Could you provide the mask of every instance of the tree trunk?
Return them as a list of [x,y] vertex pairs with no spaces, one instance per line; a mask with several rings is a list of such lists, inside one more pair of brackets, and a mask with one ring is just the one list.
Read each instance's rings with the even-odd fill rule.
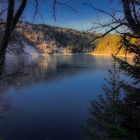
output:
[[1,75],[2,74],[5,60],[6,47],[7,49],[9,39],[11,35],[12,29],[12,23],[14,12],[14,7],[15,5],[14,0],[9,0],[8,3],[8,9],[7,16],[6,27],[4,35],[1,42],[0,49],[0,77]]
[[6,51],[10,37],[13,30],[15,29],[16,25],[18,22],[24,10],[27,3],[27,0],[22,0],[22,1],[16,13],[15,14],[14,16],[15,2],[15,0],[9,0],[8,3],[8,9],[7,16],[6,27],[5,32],[0,45],[0,77],[2,74],[5,61],[5,57]]
[[[130,27],[135,34],[140,37],[140,24],[139,17],[136,10],[138,9],[136,8],[135,7],[135,2],[134,4],[133,0],[122,0],[123,6],[125,17]],[[132,7],[133,5],[134,9],[132,11]]]

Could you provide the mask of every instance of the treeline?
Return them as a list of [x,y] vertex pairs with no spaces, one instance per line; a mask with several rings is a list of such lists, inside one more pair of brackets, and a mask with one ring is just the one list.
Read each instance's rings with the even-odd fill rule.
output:
[[96,47],[95,48],[93,51],[93,54],[102,54],[106,55],[110,54],[114,54],[118,53],[118,55],[124,55],[125,53],[124,49],[122,49],[120,45],[121,38],[122,37],[116,34],[109,34],[104,37],[97,40],[95,44]]
[[[98,39],[95,41],[91,43],[89,43],[92,39],[98,35],[99,34],[83,32],[76,30],[68,28],[64,28],[58,27],[42,24],[35,24],[25,23],[24,25],[25,29],[23,31],[24,36],[30,40],[34,46],[39,46],[38,48],[46,52],[45,50],[51,49],[53,52],[60,53],[89,53],[98,54],[109,55],[118,53],[118,55],[125,55],[126,51],[120,46],[121,39],[122,39],[120,35],[116,34],[109,34],[102,38]],[[137,40],[131,39],[133,43],[135,41]]]
[[[61,54],[70,53],[86,53],[101,54],[105,55],[116,54],[118,51],[118,55],[124,55],[125,53],[124,49],[120,49],[119,51],[121,38],[119,35],[115,34],[109,34],[102,38],[98,39],[92,43],[88,43],[98,34],[94,34],[80,31],[68,28],[64,28],[58,27],[42,24],[33,24],[26,22],[24,23],[19,23],[19,28],[18,28],[13,32],[9,45],[11,46],[6,50],[19,54],[19,53],[23,53],[24,51],[23,47],[26,45],[30,45],[34,47],[38,52],[43,53],[63,53]],[[137,42],[133,38],[133,42]]]
[[90,34],[87,35],[86,33],[75,30],[74,29],[64,28],[52,26],[41,24],[37,24],[23,23],[25,24],[21,24],[23,28],[22,28],[17,31],[20,31],[23,35],[25,37],[36,47],[43,52],[44,52],[49,49],[49,50],[52,49],[52,51],[60,53],[60,52],[71,53],[84,53],[91,52],[95,46],[93,42],[93,44],[89,44],[90,40],[92,39]]

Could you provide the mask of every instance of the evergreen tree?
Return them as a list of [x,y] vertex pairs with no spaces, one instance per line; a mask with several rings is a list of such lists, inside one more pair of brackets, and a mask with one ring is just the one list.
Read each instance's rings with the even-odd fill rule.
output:
[[122,107],[121,92],[121,88],[119,80],[120,78],[120,72],[117,65],[116,64],[115,60],[113,66],[111,70],[109,70],[108,79],[106,79],[107,83],[103,86],[104,94],[103,96],[99,96],[99,98],[98,99],[91,102],[91,105],[89,110],[90,112],[90,117],[87,122],[87,127],[86,127],[88,134],[89,138],[95,140],[108,140],[112,139],[114,140],[120,138],[121,138],[125,135],[125,131],[121,126],[121,119],[120,111]]
[[[129,79],[129,82],[125,80],[126,81],[120,81],[119,78],[117,84],[114,79],[113,72],[110,71],[108,84],[110,85],[110,88],[106,87],[106,85],[104,89],[105,95],[104,97],[100,97],[99,100],[94,101],[91,103],[91,107],[90,112],[91,116],[88,122],[88,129],[91,135],[96,136],[96,139],[102,140],[103,139],[127,140],[139,140],[140,138],[140,82],[140,42],[139,44],[140,37],[140,12],[139,10],[140,4],[139,0],[122,0],[123,8],[124,8],[125,20],[127,27],[128,27],[127,32],[123,33],[121,42],[121,46],[123,47],[125,51],[130,53],[133,54],[133,60],[131,63],[125,59],[121,59],[114,56],[115,61],[117,61],[119,66],[120,71],[126,72],[125,73]],[[116,91],[118,91],[118,95],[121,93],[121,98],[118,98],[120,96],[116,96],[117,95],[114,89],[118,89],[117,88],[120,89]],[[132,39],[136,40],[134,43]],[[112,70],[115,72],[115,69]]]
[[[123,34],[121,44],[122,42],[122,45],[126,51],[133,54],[134,56],[132,64],[127,61],[122,60],[118,58],[115,59],[118,61],[121,70],[123,70],[128,76],[131,80],[131,82],[123,82],[121,83],[121,87],[124,91],[124,97],[123,114],[124,112],[123,120],[122,122],[124,127],[129,131],[133,138],[134,139],[140,139],[140,133],[139,135],[140,129],[140,45],[139,41],[140,37],[140,13],[138,9],[140,8],[140,1],[138,0],[132,0],[130,1],[122,0],[126,21],[129,26],[128,26],[130,31],[126,33]],[[132,38],[136,40],[135,42],[132,42]]]

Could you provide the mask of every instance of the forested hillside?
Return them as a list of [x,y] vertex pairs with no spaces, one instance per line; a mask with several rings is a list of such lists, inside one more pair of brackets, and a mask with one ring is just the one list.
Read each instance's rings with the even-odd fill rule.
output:
[[106,37],[100,38],[100,39],[96,41],[96,47],[93,52],[93,54],[101,54],[105,55],[112,54],[116,54],[118,52],[118,55],[124,55],[125,51],[124,53],[124,49],[122,49],[118,51],[119,48],[120,48],[120,44],[119,42],[121,41],[121,37],[119,35],[115,34],[113,35],[109,34],[109,35],[104,36]]
[[87,53],[92,51],[95,47],[94,43],[89,45],[90,40],[92,39],[90,34],[88,34],[88,35],[83,32],[78,31],[76,30],[65,28],[63,28],[52,26],[41,24],[22,23],[18,29],[13,33],[13,37],[11,41],[13,43],[15,39],[15,42],[21,42],[16,44],[27,45],[31,45],[40,53],[47,53],[51,54],[56,53],[63,53],[61,54],[70,53]]
[[[40,53],[54,54],[59,54],[80,53],[84,53],[101,54],[106,55],[115,54],[120,46],[119,41],[120,43],[121,38],[118,34],[113,34],[115,35],[109,34],[102,38],[98,39],[94,42],[89,44],[89,42],[94,38],[92,37],[98,35],[96,34],[89,33],[78,31],[73,29],[57,27],[43,24],[33,24],[25,22],[26,23],[20,23],[18,28],[13,32],[9,46],[7,50],[9,52],[13,52],[17,54],[19,54],[24,53],[25,49],[26,48],[33,47],[36,52]],[[120,50],[118,55],[124,55],[124,50]],[[0,30],[2,34],[2,26]]]

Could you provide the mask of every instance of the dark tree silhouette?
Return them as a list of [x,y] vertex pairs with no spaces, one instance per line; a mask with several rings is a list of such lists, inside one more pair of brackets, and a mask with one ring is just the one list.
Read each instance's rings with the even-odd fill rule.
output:
[[[121,19],[117,19],[114,15],[105,11],[100,10],[96,8],[96,10],[97,10],[106,14],[107,14],[113,18],[113,22],[105,25],[101,25],[98,27],[110,27],[110,30],[100,36],[95,38],[94,40],[98,38],[100,38],[104,36],[112,31],[117,31],[115,32],[119,33],[122,38],[120,45],[121,46],[118,51],[123,47],[126,51],[127,52],[133,54],[133,62],[131,63],[125,59],[121,59],[116,56],[114,56],[115,61],[117,61],[119,66],[119,69],[124,72],[128,77],[130,80],[129,82],[125,81],[121,81],[117,84],[112,80],[110,80],[109,84],[113,92],[114,86],[120,85],[119,86],[121,90],[122,99],[117,102],[117,109],[116,107],[114,111],[114,106],[109,98],[113,97],[115,92],[111,93],[109,89],[107,88],[104,89],[105,95],[105,97],[102,97],[98,100],[92,102],[90,112],[91,116],[88,123],[88,128],[91,135],[96,136],[96,139],[103,139],[132,140],[136,140],[140,139],[140,133],[139,135],[140,129],[140,74],[140,42],[139,44],[140,38],[140,1],[138,0],[122,0],[123,10],[125,17]],[[119,31],[121,30],[116,30],[120,27],[125,27],[127,31],[121,32]],[[113,79],[113,75],[108,75],[112,79]],[[115,122],[113,118],[115,112],[115,118]],[[91,7],[88,3],[87,5]],[[133,41],[131,40],[135,40],[135,42]],[[109,101],[109,105],[107,104]],[[101,136],[103,133],[103,137]],[[93,8],[95,9],[95,7],[92,7]]]
[[125,131],[121,126],[120,111],[122,107],[121,90],[120,81],[120,71],[117,66],[115,60],[111,70],[109,70],[108,79],[106,79],[106,81],[107,83],[103,86],[104,94],[97,99],[91,102],[90,109],[89,107],[90,117],[87,122],[86,129],[88,135],[90,139],[99,140],[104,140],[115,139],[113,140],[120,138],[125,135]]
[[19,7],[15,13],[15,0],[9,0],[7,1],[8,3],[7,16],[6,23],[5,32],[1,40],[0,45],[0,76],[3,70],[3,66],[5,61],[5,55],[8,44],[10,37],[18,22],[24,10],[27,3],[27,0],[22,0]]

